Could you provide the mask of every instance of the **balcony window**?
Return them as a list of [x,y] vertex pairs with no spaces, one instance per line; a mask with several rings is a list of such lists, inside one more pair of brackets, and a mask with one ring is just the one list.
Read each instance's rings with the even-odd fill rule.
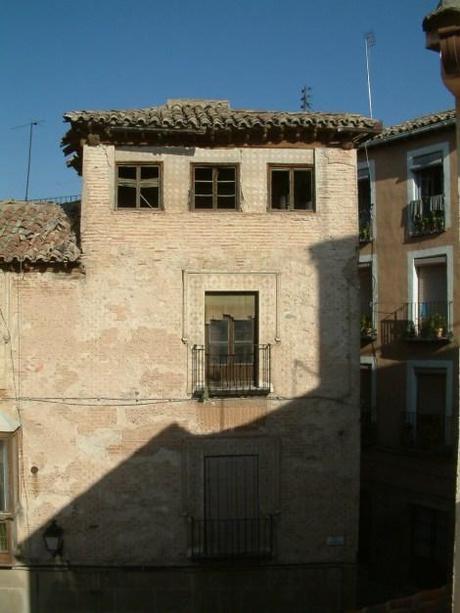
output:
[[269,167],[270,181],[270,210],[285,210],[289,211],[302,210],[314,211],[313,167],[296,167]]
[[422,153],[409,156],[409,168],[410,186],[408,212],[408,235],[415,237],[443,232],[446,226],[446,187],[447,183],[446,179],[445,148],[441,146],[438,148],[430,148]]
[[373,298],[374,290],[374,283],[372,267],[372,262],[360,262],[358,270],[360,287],[360,312],[361,316],[360,323],[360,330],[361,340],[364,342],[374,340],[376,337],[376,329],[374,323],[374,302]]
[[451,403],[448,392],[451,387],[450,375],[450,366],[447,368],[433,361],[430,365],[420,362],[409,370],[408,387],[408,411],[403,415],[402,434],[402,442],[404,446],[424,451],[435,452],[449,451],[452,441],[452,426]]
[[359,168],[358,173],[358,204],[359,226],[359,239],[360,243],[365,243],[371,241],[373,238],[372,225],[372,196],[370,170],[368,166]]
[[209,165],[195,165],[192,167],[193,179],[193,201],[192,208],[196,209],[213,210],[221,209],[224,210],[234,210],[238,208],[238,186],[237,167],[232,165],[221,165],[217,166]]
[[15,495],[15,475],[17,474],[15,462],[16,454],[16,440],[14,435],[0,433],[0,565],[7,565],[11,564],[12,558],[12,520],[14,519]]
[[374,398],[375,396],[373,363],[365,363],[362,361],[360,365],[360,402],[361,424],[361,440],[362,446],[368,446],[374,442],[375,434]]
[[259,498],[259,457],[256,453],[244,455],[213,455],[204,457],[204,519],[191,518],[191,554],[194,559],[244,558],[264,558],[272,556],[273,546],[273,525],[272,518],[261,514]]
[[207,393],[216,395],[267,394],[270,390],[270,346],[258,344],[257,293],[217,293],[211,292],[205,294],[205,346],[194,346],[192,355],[193,363],[193,385],[195,394]]
[[445,511],[413,504],[411,516],[411,562],[413,578],[417,586],[421,588],[429,588],[438,587],[448,582],[451,568],[452,554],[452,548],[450,544],[453,540],[451,533],[452,521],[449,521],[449,514]]
[[408,304],[408,326],[407,335],[409,339],[418,340],[448,340],[451,332],[451,304],[448,300],[447,262],[445,254],[433,257],[415,258],[414,263],[415,278],[414,282],[415,296],[417,300]]

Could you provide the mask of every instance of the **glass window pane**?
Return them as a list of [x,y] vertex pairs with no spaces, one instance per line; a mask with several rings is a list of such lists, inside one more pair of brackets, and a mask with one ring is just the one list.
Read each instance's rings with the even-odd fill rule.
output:
[[234,351],[236,358],[236,362],[242,364],[242,363],[247,364],[252,364],[254,361],[254,348],[252,344],[244,343],[236,343],[234,346]]
[[234,320],[234,338],[235,342],[240,341],[244,341],[252,343],[253,341],[254,322],[251,318],[247,320]]
[[218,168],[217,169],[217,180],[220,181],[235,181],[235,168],[233,167],[220,167]]
[[212,209],[213,207],[213,201],[212,196],[201,196],[195,195],[195,208],[200,209]]
[[310,170],[294,170],[294,209],[310,210],[313,208],[312,197],[312,176]]
[[217,200],[217,207],[220,209],[235,209],[236,207],[236,200],[235,196],[219,196]]
[[136,180],[136,170],[137,170],[136,166],[124,166],[124,165],[118,167],[118,174],[119,178]]
[[117,204],[118,208],[127,207],[129,208],[136,207],[136,187],[120,186],[118,188],[118,195]]
[[0,552],[5,553],[3,552],[8,552],[8,541],[7,526],[6,522],[0,522]]
[[218,183],[218,195],[235,195],[235,183],[233,182],[227,182],[223,183]]
[[213,191],[213,184],[212,182],[208,182],[196,181],[195,184],[195,194],[198,195],[212,195]]
[[287,209],[289,206],[289,170],[272,170],[271,175],[271,208],[276,209]]
[[195,180],[199,180],[212,181],[212,167],[195,167]]
[[159,167],[154,165],[150,166],[141,166],[141,179],[154,179],[159,177]]
[[144,187],[140,189],[140,207],[147,208],[159,208],[159,187]]
[[223,319],[221,320],[211,320],[209,327],[209,341],[213,343],[216,342],[228,342],[229,330],[228,319]]

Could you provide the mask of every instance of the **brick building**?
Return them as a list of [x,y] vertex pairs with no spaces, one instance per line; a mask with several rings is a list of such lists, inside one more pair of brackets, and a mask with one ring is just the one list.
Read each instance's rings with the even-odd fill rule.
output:
[[[3,467],[2,586],[11,611],[136,611],[144,611],[147,602],[159,610],[208,611],[284,610],[341,611],[352,601],[357,537],[359,469],[359,360],[356,186],[356,145],[379,130],[377,122],[357,115],[235,111],[224,101],[177,101],[143,110],[68,113],[64,149],[83,179],[81,218],[50,204],[4,203],[0,208],[7,229],[0,238],[2,327],[4,336],[2,370]],[[52,559],[42,536],[53,536],[50,526],[63,532],[54,534],[58,554]],[[20,606],[28,591],[30,609]]]

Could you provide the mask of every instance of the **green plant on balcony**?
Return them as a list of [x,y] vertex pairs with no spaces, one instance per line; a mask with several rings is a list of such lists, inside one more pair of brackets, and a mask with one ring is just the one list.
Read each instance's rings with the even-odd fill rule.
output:
[[420,329],[420,335],[424,338],[445,338],[447,331],[447,324],[446,317],[438,313],[433,314],[433,315],[426,317],[421,320]]
[[362,223],[360,224],[359,233],[359,241],[362,242],[369,242],[371,239],[371,227],[369,222],[365,222],[367,223]]
[[374,338],[377,334],[376,330],[373,325],[372,318],[368,315],[362,315],[360,323],[360,330],[361,338]]
[[408,321],[405,333],[406,338],[415,338],[417,334],[416,333],[416,327],[414,321],[410,320],[412,321]]
[[429,234],[444,231],[444,215],[435,212],[431,212],[427,215],[416,214],[413,218],[413,233],[417,235]]

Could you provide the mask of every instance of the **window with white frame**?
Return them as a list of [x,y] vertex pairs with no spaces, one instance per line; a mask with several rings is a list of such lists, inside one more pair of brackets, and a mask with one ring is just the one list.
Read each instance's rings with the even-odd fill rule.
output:
[[427,451],[441,451],[449,448],[452,441],[452,403],[451,399],[452,385],[452,363],[445,361],[410,361],[408,365],[407,409],[403,421],[403,445]]
[[408,334],[418,338],[432,340],[437,338],[442,339],[448,338],[451,330],[452,287],[451,258],[451,251],[450,246],[439,250],[433,249],[409,253],[409,293],[408,316]]
[[408,169],[408,226],[409,234],[413,236],[431,234],[442,232],[450,223],[449,173],[449,152],[447,143],[439,144],[410,152],[407,159]]
[[359,228],[359,239],[360,243],[365,243],[374,240],[373,212],[375,196],[374,189],[374,179],[373,181],[374,172],[373,161],[358,164],[358,206]]

